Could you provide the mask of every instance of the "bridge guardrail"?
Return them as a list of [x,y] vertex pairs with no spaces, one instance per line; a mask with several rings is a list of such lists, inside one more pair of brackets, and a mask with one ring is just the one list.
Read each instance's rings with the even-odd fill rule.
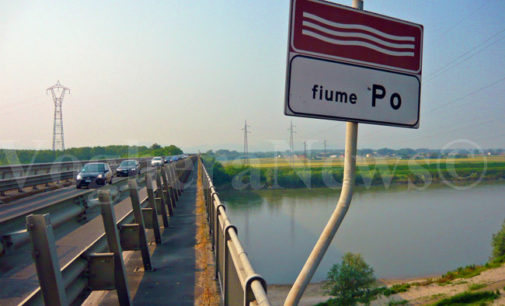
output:
[[53,173],[38,175],[31,176],[12,178],[14,179],[0,179],[0,195],[3,196],[6,191],[15,190],[22,192],[24,188],[29,187],[36,188],[36,186],[60,181],[73,179],[76,171],[68,171],[66,172]]
[[270,305],[267,295],[267,286],[266,282],[260,275],[256,274],[249,261],[247,254],[244,250],[239,240],[237,233],[237,229],[230,221],[226,213],[226,208],[220,199],[209,175],[200,157],[198,159],[201,175],[210,233],[212,240],[214,255],[216,266],[216,278],[220,285],[222,292],[222,299],[225,305]]
[[49,163],[22,164],[6,165],[0,166],[0,180],[19,177],[31,176],[41,174],[47,174],[57,172],[75,171],[80,169],[85,163],[92,162],[108,162],[114,171],[121,161],[129,159],[135,159],[139,161],[142,167],[148,166],[151,157],[147,158],[128,158],[108,159],[86,160],[77,160],[65,162]]
[[[183,190],[183,185],[187,180],[192,170],[180,166],[183,162],[186,166],[186,160],[182,160],[175,163],[169,164],[149,172],[144,173],[147,193],[147,198],[139,200],[138,187],[136,179],[124,179],[129,183],[125,190],[129,192],[132,208],[126,215],[118,220],[115,218],[111,194],[109,190],[99,190],[99,203],[104,226],[104,233],[60,269],[56,253],[56,248],[53,227],[54,223],[49,214],[32,214],[26,217],[26,227],[31,239],[40,287],[33,291],[20,305],[64,305],[82,301],[92,290],[117,290],[120,305],[131,305],[122,255],[122,251],[133,250],[141,250],[145,270],[151,270],[150,259],[145,229],[153,229],[156,244],[161,243],[160,226],[157,216],[161,215],[164,228],[168,227],[167,218],[168,214],[172,215],[177,201]],[[151,172],[155,173],[156,189],[152,184],[153,179]],[[196,157],[190,157],[193,165]]]
[[[56,163],[27,164],[0,166],[0,196],[4,196],[6,191],[16,190],[19,192],[23,192],[25,188],[31,187],[35,189],[38,185],[47,184],[60,181],[73,179],[73,177],[82,167],[85,163],[92,162],[108,162],[114,172],[120,162],[127,159],[121,158],[123,159],[110,159],[83,161],[76,161]],[[133,158],[140,162],[141,168],[146,168],[149,164],[150,158]],[[46,172],[43,174],[38,174],[41,172]]]

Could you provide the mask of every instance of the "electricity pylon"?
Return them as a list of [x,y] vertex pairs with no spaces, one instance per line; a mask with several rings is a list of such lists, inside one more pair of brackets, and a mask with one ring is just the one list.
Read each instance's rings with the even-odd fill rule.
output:
[[58,150],[65,150],[64,139],[63,119],[62,110],[62,103],[66,92],[70,93],[70,89],[60,84],[59,79],[56,84],[50,87],[46,91],[46,93],[50,91],[55,105],[54,111],[53,132],[53,140],[52,147],[53,151]]
[[294,136],[295,130],[294,132],[295,125],[294,127],[292,120],[290,123],[290,129],[289,127],[290,135],[290,158],[291,164],[293,164],[294,154]]
[[240,129],[244,131],[244,164],[248,164],[249,163],[248,150],[248,135],[250,132],[247,128],[251,126],[247,125],[247,121],[245,119],[244,128]]

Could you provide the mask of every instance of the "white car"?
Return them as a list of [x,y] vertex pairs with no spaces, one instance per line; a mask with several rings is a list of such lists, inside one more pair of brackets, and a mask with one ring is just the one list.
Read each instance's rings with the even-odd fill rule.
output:
[[161,157],[154,157],[151,161],[151,166],[155,167],[156,166],[162,166],[163,164],[163,158]]

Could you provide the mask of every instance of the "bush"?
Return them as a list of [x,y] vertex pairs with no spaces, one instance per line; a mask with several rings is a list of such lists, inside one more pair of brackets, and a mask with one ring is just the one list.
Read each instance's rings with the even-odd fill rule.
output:
[[502,228],[495,234],[493,234],[492,239],[493,255],[492,253],[493,258],[499,258],[504,256],[505,254],[505,220],[503,224],[502,223]]
[[369,304],[380,292],[380,290],[376,290],[371,287],[377,282],[373,274],[373,270],[364,260],[360,254],[346,253],[342,258],[342,263],[333,265],[328,274],[327,279],[323,287],[327,294],[336,297],[331,299],[326,303],[329,305],[355,305],[358,303]]
[[461,293],[449,298],[444,299],[434,304],[436,306],[453,305],[468,304],[472,303],[476,304],[478,303],[482,303],[494,300],[499,297],[499,294],[491,291],[483,291],[481,292],[465,292]]
[[203,162],[215,186],[218,187],[223,185],[229,183],[230,179],[230,178],[226,172],[222,164],[219,162],[213,157],[205,154],[206,155],[201,155],[202,159]]
[[483,288],[487,286],[486,284],[479,283],[475,283],[473,284],[472,284],[467,288],[471,291],[475,291]]
[[389,288],[384,288],[383,294],[386,296],[389,296],[397,293],[406,292],[411,286],[412,285],[408,283],[405,283],[401,284],[396,284]]

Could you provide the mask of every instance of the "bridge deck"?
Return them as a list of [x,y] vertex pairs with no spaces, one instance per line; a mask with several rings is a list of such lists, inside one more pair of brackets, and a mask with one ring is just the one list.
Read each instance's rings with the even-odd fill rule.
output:
[[[134,305],[194,305],[202,291],[198,286],[197,252],[195,248],[197,241],[197,189],[196,182],[197,174],[194,170],[188,181],[192,184],[186,187],[178,202],[173,216],[169,218],[169,227],[162,232],[162,244],[157,246],[150,244],[151,258],[154,271],[144,271],[140,252],[129,252],[125,259],[126,269],[128,276],[130,295]],[[84,304],[88,305],[117,305],[117,295],[115,291],[92,294]],[[212,283],[214,279],[209,279],[204,281]]]

